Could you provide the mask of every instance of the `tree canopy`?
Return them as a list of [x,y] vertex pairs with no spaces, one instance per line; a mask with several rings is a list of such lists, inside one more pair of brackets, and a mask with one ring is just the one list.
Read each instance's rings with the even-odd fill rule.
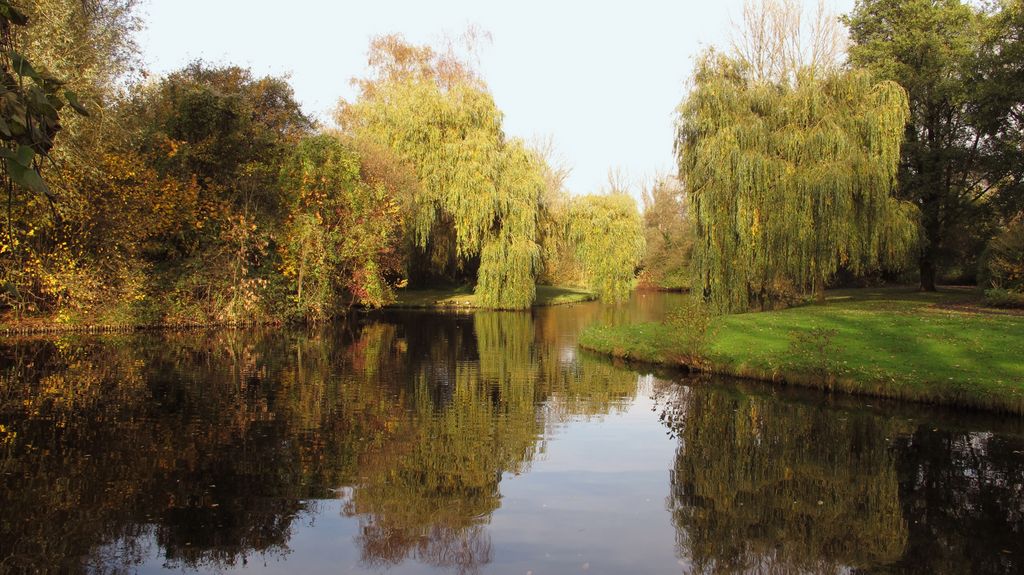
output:
[[892,197],[903,129],[907,116],[906,92],[895,82],[876,82],[867,72],[802,69],[792,82],[760,81],[742,61],[711,51],[698,64],[692,92],[679,108],[677,147],[680,174],[690,194],[698,238],[694,249],[695,287],[721,309],[744,309],[753,302],[768,306],[788,292],[819,291],[840,267],[856,272],[902,263],[916,240],[915,207]]
[[574,198],[570,208],[569,227],[569,236],[575,247],[576,256],[581,264],[587,287],[604,300],[621,301],[628,298],[636,283],[637,274],[645,249],[645,240],[642,221],[635,201],[626,192],[613,191],[605,194],[588,195]]
[[943,268],[968,267],[961,275],[971,278],[982,246],[993,232],[990,223],[996,209],[1020,210],[1022,173],[1021,150],[1022,63],[1021,56],[1021,3],[1017,1],[997,2],[984,9],[959,0],[859,0],[845,20],[853,43],[848,53],[851,64],[872,70],[878,78],[898,82],[909,94],[910,115],[903,144],[899,178],[899,195],[920,207],[924,238],[919,257],[920,279],[922,288],[933,290]]
[[376,76],[360,81],[360,97],[353,103],[342,102],[338,114],[339,125],[355,138],[383,145],[399,160],[410,164],[418,177],[409,219],[412,241],[421,253],[428,254],[431,268],[442,272],[479,266],[476,291],[483,306],[499,308],[525,308],[533,302],[540,252],[537,237],[538,203],[545,184],[538,159],[522,143],[503,135],[502,116],[485,84],[451,53],[438,53],[427,47],[414,47],[394,36],[378,38],[371,46],[370,63]]
[[660,177],[648,188],[643,190],[643,216],[646,247],[643,263],[642,282],[653,287],[672,290],[688,289],[690,285],[690,266],[695,235],[688,197],[677,177]]

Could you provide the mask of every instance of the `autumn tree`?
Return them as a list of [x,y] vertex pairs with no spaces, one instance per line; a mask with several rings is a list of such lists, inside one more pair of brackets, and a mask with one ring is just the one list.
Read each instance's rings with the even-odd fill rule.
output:
[[355,304],[380,306],[392,300],[393,296],[390,280],[400,275],[401,260],[398,250],[402,228],[402,215],[399,201],[385,181],[376,180],[364,170],[360,154],[335,134],[321,134],[303,140],[282,168],[282,184],[292,200],[281,246],[284,271],[295,287],[291,294],[301,317],[316,320],[327,319],[344,311],[345,307]]
[[281,167],[300,140],[312,131],[312,121],[302,113],[286,80],[272,77],[255,78],[248,69],[233,66],[215,67],[197,62],[141,89],[127,106],[129,115],[140,125],[137,147],[160,176],[196,184],[197,194],[186,203],[171,205],[181,224],[165,235],[154,237],[145,256],[155,267],[152,283],[153,296],[161,301],[155,320],[182,322],[248,322],[275,316],[276,288],[275,235],[290,204],[280,182]]
[[574,246],[567,232],[572,196],[565,185],[571,170],[566,160],[557,150],[553,139],[549,137],[531,142],[531,148],[541,159],[541,166],[545,186],[541,195],[538,208],[539,232],[538,242],[541,248],[541,268],[538,275],[538,284],[583,286],[582,270],[574,252]]
[[430,268],[441,272],[476,271],[476,291],[483,306],[503,308],[526,308],[533,302],[540,252],[537,240],[537,205],[544,186],[539,159],[520,142],[506,137],[502,130],[502,116],[484,82],[455,54],[409,44],[396,35],[374,39],[370,51],[371,77],[356,82],[361,91],[356,102],[342,102],[337,115],[338,124],[355,139],[377,143],[391,150],[397,159],[410,165],[419,176],[409,219],[410,236],[420,255],[428,258]]
[[692,219],[686,194],[679,180],[673,177],[659,177],[642,192],[644,230],[646,250],[642,264],[643,268],[642,282],[653,287],[664,289],[688,289],[690,281],[690,262],[695,239]]

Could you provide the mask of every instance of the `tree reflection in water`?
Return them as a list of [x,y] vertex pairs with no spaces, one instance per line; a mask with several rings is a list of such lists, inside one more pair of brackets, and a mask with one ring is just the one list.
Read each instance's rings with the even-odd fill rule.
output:
[[781,401],[758,386],[695,383],[691,386],[659,385],[660,416],[679,441],[668,503],[676,527],[678,555],[698,573],[891,572],[951,573],[958,572],[1018,573],[1022,568],[1024,512],[1024,444],[1018,422],[1010,423],[1008,433],[977,433],[956,429],[960,418],[949,416],[942,431],[895,414],[864,408],[862,402],[843,400],[848,406],[824,405],[818,395],[808,400]]
[[63,570],[130,571],[146,554],[145,544],[157,544],[167,567],[217,569],[245,563],[255,555],[286,555],[294,521],[316,512],[314,500],[342,496],[344,514],[360,521],[358,543],[365,566],[375,568],[410,560],[469,573],[493,559],[486,525],[499,503],[502,474],[526,472],[550,427],[569,417],[599,415],[629,402],[635,392],[636,375],[594,359],[561,356],[554,339],[545,339],[529,314],[480,313],[474,316],[394,315],[387,319],[298,332],[246,331],[24,341],[2,348],[0,467],[0,571]]
[[[129,572],[154,556],[171,568],[211,571],[287,555],[295,531],[337,500],[342,520],[358,527],[353,541],[364,569],[383,570],[413,561],[448,571],[476,573],[496,559],[491,520],[501,503],[503,478],[528,472],[554,432],[569,421],[602,417],[631,405],[637,393],[637,374],[575,350],[574,333],[594,319],[624,321],[634,312],[581,306],[530,313],[431,314],[395,312],[323,329],[222,331],[26,340],[0,345],[0,572]],[[677,442],[666,505],[675,525],[679,559],[695,572],[1022,572],[1024,552],[1024,421],[907,406],[865,407],[866,401],[718,380],[655,384],[659,415]],[[615,453],[594,454],[598,467],[613,467]],[[633,302],[657,310],[664,299]]]

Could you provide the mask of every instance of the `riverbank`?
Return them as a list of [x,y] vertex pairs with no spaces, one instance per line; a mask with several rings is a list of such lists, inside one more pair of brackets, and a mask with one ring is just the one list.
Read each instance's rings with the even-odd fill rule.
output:
[[[288,322],[271,320],[255,322],[218,322],[206,323],[198,322],[156,323],[152,324],[140,323],[96,322],[87,321],[72,323],[60,322],[51,317],[31,317],[21,319],[0,321],[0,337],[16,337],[34,335],[53,335],[65,333],[122,333],[151,330],[176,330],[203,329],[216,327],[233,328],[247,328],[262,325],[281,325]],[[461,286],[456,288],[424,290],[399,290],[395,302],[384,307],[406,309],[458,309],[469,310],[482,309],[477,303],[471,286]],[[537,286],[537,296],[533,307],[561,305],[595,300],[596,296],[589,292],[574,288],[554,286]]]
[[[476,297],[471,286],[462,286],[454,288],[419,290],[399,290],[396,294],[396,301],[386,307],[411,309],[480,309]],[[538,285],[533,307],[560,305],[595,300],[595,294],[574,288],[555,286],[546,286]]]
[[969,290],[953,290],[929,294],[906,289],[891,289],[841,290],[829,292],[825,304],[803,306],[779,311],[730,315],[714,319],[703,351],[685,348],[693,338],[684,337],[677,326],[666,323],[648,323],[617,326],[592,326],[583,332],[579,341],[582,348],[628,360],[685,367],[740,377],[921,402],[961,406],[1024,414],[1024,315],[998,312],[979,307],[980,297]]

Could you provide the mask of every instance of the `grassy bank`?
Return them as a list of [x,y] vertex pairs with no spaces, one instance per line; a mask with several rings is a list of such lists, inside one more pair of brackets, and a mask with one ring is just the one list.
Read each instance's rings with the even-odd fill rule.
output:
[[[416,290],[399,290],[397,294],[397,301],[387,307],[406,308],[455,308],[474,309],[479,307],[476,302],[476,297],[471,286],[461,286],[456,288],[444,289]],[[594,300],[594,294],[574,288],[553,286],[537,286],[537,292],[534,306],[550,306]]]
[[771,312],[730,315],[714,319],[704,350],[686,349],[690,341],[675,324],[661,323],[590,327],[581,335],[580,344],[584,348],[622,358],[666,365],[696,365],[704,370],[737,376],[931,403],[968,406],[1024,414],[1024,315],[992,312],[977,306],[979,297],[963,289],[928,295],[907,289],[830,291],[826,303]]

